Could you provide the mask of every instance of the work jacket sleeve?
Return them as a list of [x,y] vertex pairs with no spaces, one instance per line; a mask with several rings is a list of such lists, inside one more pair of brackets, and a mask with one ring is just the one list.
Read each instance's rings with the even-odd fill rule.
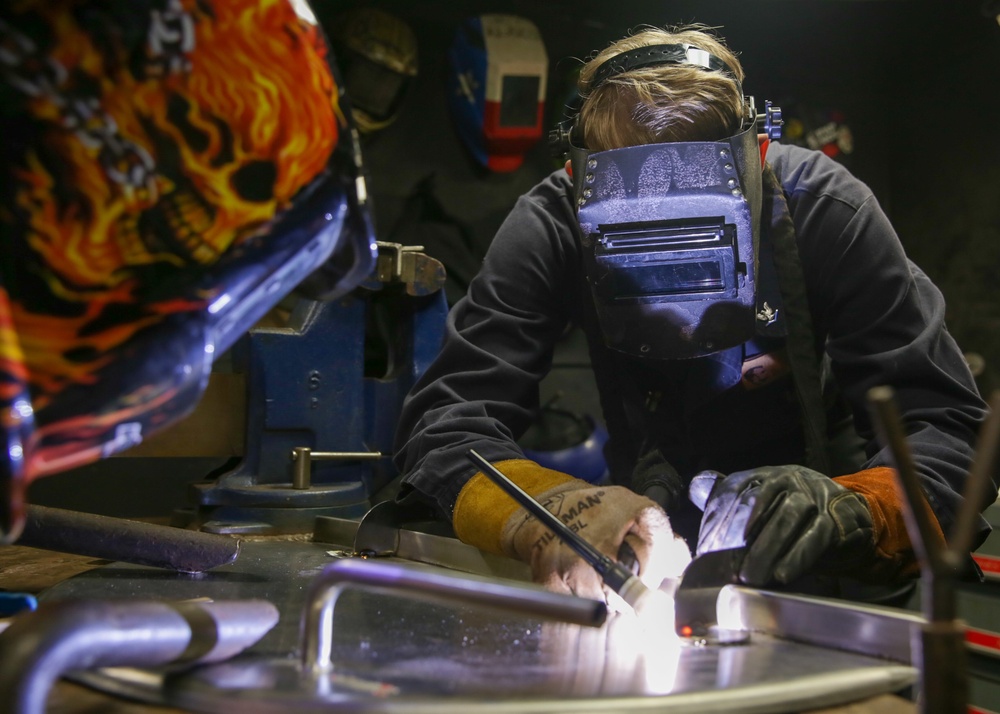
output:
[[568,324],[570,296],[565,291],[567,271],[579,270],[573,248],[573,213],[564,188],[568,182],[564,172],[558,172],[520,199],[492,241],[479,273],[449,313],[442,350],[406,398],[398,425],[395,456],[397,468],[404,474],[403,491],[433,504],[440,515],[450,520],[456,498],[463,485],[478,471],[465,456],[470,447],[492,462],[524,458],[516,442],[535,417],[539,402],[538,384],[551,367],[554,345]]
[[[773,164],[780,176],[795,227],[815,332],[830,360],[838,386],[851,404],[856,431],[866,441],[867,461],[862,468],[894,465],[890,451],[877,440],[867,398],[869,388],[885,384],[893,389],[923,490],[946,535],[954,522],[972,458],[978,431],[987,411],[963,355],[945,326],[945,302],[942,294],[923,271],[907,258],[898,236],[869,188],[842,167],[822,154],[786,146]],[[981,519],[977,546],[989,532],[988,524]]]

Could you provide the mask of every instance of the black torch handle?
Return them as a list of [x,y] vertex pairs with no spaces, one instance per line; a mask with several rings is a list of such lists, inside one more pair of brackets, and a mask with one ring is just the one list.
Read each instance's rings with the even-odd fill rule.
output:
[[601,575],[603,581],[618,593],[626,581],[634,575],[624,566],[602,553],[566,525],[530,495],[474,450],[470,449],[467,453],[468,458],[480,469],[482,473],[541,522]]

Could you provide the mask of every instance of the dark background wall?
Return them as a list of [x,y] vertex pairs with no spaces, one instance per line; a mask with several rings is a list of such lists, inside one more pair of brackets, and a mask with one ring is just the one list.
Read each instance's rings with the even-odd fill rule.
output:
[[[949,326],[964,351],[982,356],[986,368],[980,379],[984,391],[1000,385],[1000,175],[1000,25],[981,14],[981,0],[631,0],[620,2],[585,0],[407,0],[313,0],[316,14],[329,33],[344,10],[364,4],[386,10],[406,20],[418,35],[420,69],[392,126],[364,140],[379,239],[425,246],[449,265],[449,298],[456,299],[474,274],[495,231],[517,197],[555,167],[543,140],[528,153],[524,166],[510,174],[491,174],[477,167],[459,140],[448,113],[445,93],[446,53],[458,24],[466,17],[487,12],[513,13],[529,18],[539,27],[550,57],[546,126],[560,120],[578,60],[639,26],[697,22],[716,27],[740,55],[748,76],[745,89],[759,100],[770,99],[813,128],[836,112],[853,133],[853,152],[837,157],[870,185],[891,218],[910,257],[936,281],[947,297]],[[139,516],[161,513],[186,502],[186,483],[212,469],[214,462],[126,458],[100,462],[73,473],[43,479],[32,486],[31,501],[119,515]],[[566,407],[595,414],[596,405],[581,344],[570,336],[558,359],[556,378],[543,385],[543,399],[561,389]]]

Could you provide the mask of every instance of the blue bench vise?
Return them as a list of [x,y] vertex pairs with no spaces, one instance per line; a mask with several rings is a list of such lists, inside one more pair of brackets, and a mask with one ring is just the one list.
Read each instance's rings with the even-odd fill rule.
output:
[[322,302],[300,299],[292,306],[287,328],[255,327],[232,348],[233,370],[245,374],[247,405],[244,455],[191,486],[196,507],[195,526],[210,533],[271,535],[311,531],[316,516],[358,518],[368,511],[376,494],[398,475],[390,459],[396,425],[403,398],[440,350],[448,308],[444,290],[445,270],[440,262],[420,252],[422,247],[378,242],[379,254],[373,275],[352,293],[336,301]]

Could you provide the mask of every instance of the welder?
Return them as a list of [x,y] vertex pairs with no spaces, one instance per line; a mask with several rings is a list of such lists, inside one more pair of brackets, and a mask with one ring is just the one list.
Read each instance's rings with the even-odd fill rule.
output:
[[[396,462],[405,475],[400,498],[431,504],[467,544],[529,562],[535,580],[555,590],[602,597],[601,578],[491,482],[465,456],[472,448],[611,558],[630,545],[642,580],[655,588],[663,577],[680,575],[692,554],[739,547],[738,582],[849,597],[852,584],[893,592],[919,574],[889,453],[876,439],[865,399],[871,386],[890,385],[897,396],[913,455],[936,538],[944,539],[956,515],[977,432],[987,412],[961,352],[945,327],[943,295],[910,259],[870,188],[821,152],[779,144],[780,109],[745,96],[743,67],[723,39],[703,27],[644,28],[600,51],[582,67],[579,83],[582,104],[555,134],[569,160],[519,199],[492,243],[481,270],[449,317],[445,346],[406,400],[398,432]],[[554,345],[570,324],[585,332],[609,438],[605,451],[612,483],[597,486],[527,460],[515,442],[538,409],[539,384],[551,366]],[[990,528],[981,520],[976,546]]]

